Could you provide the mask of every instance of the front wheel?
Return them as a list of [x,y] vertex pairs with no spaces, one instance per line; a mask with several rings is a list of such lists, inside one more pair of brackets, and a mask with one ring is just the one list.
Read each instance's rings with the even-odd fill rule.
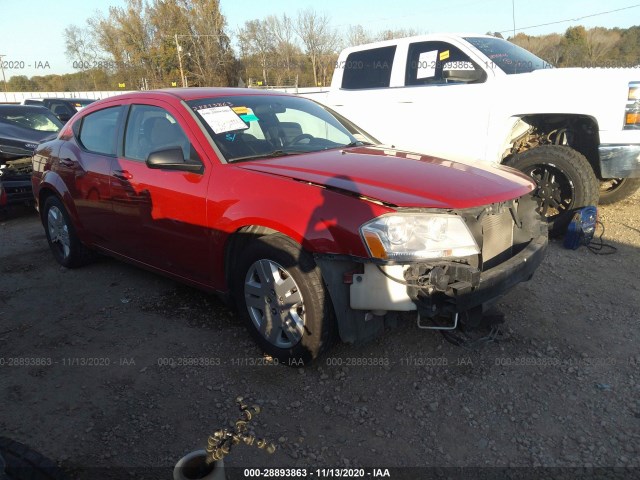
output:
[[567,146],[545,145],[515,155],[505,163],[510,166],[522,171],[533,179],[537,186],[535,196],[538,202],[538,212],[547,219],[550,235],[555,236],[563,234],[572,217],[575,210],[588,205],[597,205],[599,194],[598,181],[588,160],[580,153]]
[[612,179],[604,179],[600,181],[600,204],[611,204],[624,199],[634,194],[640,187],[640,178],[614,178]]
[[266,353],[291,366],[304,366],[328,348],[333,340],[335,323],[332,305],[324,287],[320,272],[312,257],[288,237],[278,234],[257,238],[247,248],[237,266],[234,282],[234,295],[240,313],[257,342]]

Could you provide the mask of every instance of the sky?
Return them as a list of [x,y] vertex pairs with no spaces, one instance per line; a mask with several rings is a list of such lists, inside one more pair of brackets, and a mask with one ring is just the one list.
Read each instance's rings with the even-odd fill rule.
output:
[[[454,32],[481,33],[500,31],[506,36],[512,33],[514,18],[516,30],[532,35],[538,35],[556,32],[563,33],[568,27],[577,25],[627,28],[634,25],[640,25],[640,0],[563,0],[540,0],[534,3],[527,0],[450,0],[444,1],[422,0],[324,0],[320,1],[300,0],[293,2],[289,0],[221,0],[221,9],[227,20],[229,33],[237,31],[245,21],[285,13],[293,18],[299,10],[311,8],[330,17],[333,25],[339,32],[346,32],[349,26],[360,24],[373,33],[387,29],[411,28],[423,33]],[[74,73],[73,62],[66,58],[62,31],[70,24],[84,26],[87,19],[99,11],[107,14],[109,6],[123,6],[126,0],[0,0],[0,53],[6,79],[16,74],[25,76]],[[619,9],[625,10],[582,18],[586,16]],[[560,23],[532,28],[525,28],[554,22]]]

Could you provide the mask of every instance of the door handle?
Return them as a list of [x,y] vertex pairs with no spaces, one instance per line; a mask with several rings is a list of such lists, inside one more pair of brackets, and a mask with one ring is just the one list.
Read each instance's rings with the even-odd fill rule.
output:
[[59,163],[63,166],[68,167],[72,167],[74,166],[74,162],[70,159],[66,158],[63,158],[59,160]]
[[133,178],[133,175],[129,172],[125,170],[114,170],[112,174],[115,177],[122,180],[129,180]]

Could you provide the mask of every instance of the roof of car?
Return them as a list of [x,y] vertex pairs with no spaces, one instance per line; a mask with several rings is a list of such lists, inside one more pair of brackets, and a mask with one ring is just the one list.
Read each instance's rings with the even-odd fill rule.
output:
[[186,101],[214,97],[246,95],[289,95],[282,92],[277,92],[258,89],[223,87],[216,88],[208,87],[191,87],[187,88],[172,88],[132,92],[103,99],[106,100],[112,100],[120,98],[154,98],[158,99],[171,97]]
[[27,98],[23,100],[27,101],[25,100],[34,101],[39,101],[41,102],[45,100],[54,100],[75,101],[88,101],[92,102],[97,100],[95,99],[84,98],[66,97],[43,97],[41,98]]
[[7,104],[0,104],[0,111],[16,112],[19,111],[30,111],[45,112],[49,113],[51,111],[46,108],[42,106],[32,105]]

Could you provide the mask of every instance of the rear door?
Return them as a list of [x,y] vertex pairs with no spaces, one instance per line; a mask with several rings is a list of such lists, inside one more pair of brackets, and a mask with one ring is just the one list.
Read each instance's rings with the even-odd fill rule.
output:
[[88,236],[87,240],[106,248],[110,248],[113,213],[111,205],[110,182],[112,163],[115,159],[119,123],[123,113],[123,106],[113,106],[90,113],[75,123],[72,128],[75,139],[62,143],[58,156],[56,171],[63,179],[75,204],[81,228]]
[[144,163],[151,152],[177,147],[182,150],[185,159],[200,160],[205,158],[205,153],[189,133],[187,123],[178,109],[164,102],[151,100],[129,105],[122,144],[117,159],[112,163],[111,184],[114,212],[117,219],[113,237],[117,239],[117,252],[148,265],[199,283],[208,283],[213,270],[210,246],[213,233],[207,228],[206,215],[206,197],[210,165],[204,165],[200,173],[169,170],[151,169]]

